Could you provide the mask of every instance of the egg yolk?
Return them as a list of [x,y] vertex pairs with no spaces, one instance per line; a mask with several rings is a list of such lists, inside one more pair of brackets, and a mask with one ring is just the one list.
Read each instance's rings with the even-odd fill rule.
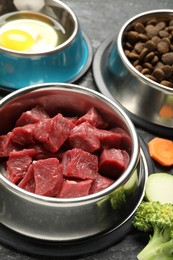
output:
[[26,32],[21,30],[8,30],[4,32],[0,35],[0,45],[3,47],[13,50],[19,51],[23,51],[28,49],[34,44],[34,40],[32,36]]

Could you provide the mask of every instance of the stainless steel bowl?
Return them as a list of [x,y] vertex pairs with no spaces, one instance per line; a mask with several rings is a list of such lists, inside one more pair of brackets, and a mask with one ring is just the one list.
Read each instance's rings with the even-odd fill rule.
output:
[[156,18],[162,20],[163,18],[168,19],[170,18],[173,19],[173,10],[154,10],[138,14],[126,22],[122,27],[118,35],[118,39],[114,39],[110,47],[109,60],[109,68],[111,71],[114,78],[115,89],[111,88],[112,95],[129,111],[140,119],[157,126],[165,127],[171,129],[173,126],[173,115],[167,114],[162,115],[161,111],[164,107],[169,106],[170,110],[173,111],[173,89],[162,85],[148,78],[138,71],[131,63],[126,56],[124,50],[124,37],[126,33],[134,22],[140,21],[143,22],[150,18]]
[[63,199],[46,197],[33,194],[22,189],[8,181],[3,175],[4,169],[1,163],[0,172],[0,222],[7,227],[21,234],[34,238],[46,240],[61,241],[71,241],[91,237],[95,235],[102,234],[123,225],[131,217],[137,206],[142,200],[147,171],[147,167],[142,158],[138,137],[135,129],[131,121],[119,104],[110,100],[97,92],[79,86],[61,83],[63,84],[47,84],[30,86],[16,91],[3,98],[0,102],[0,116],[2,124],[0,126],[0,135],[5,134],[13,128],[16,120],[22,112],[32,108],[37,104],[42,105],[49,112],[65,112],[68,116],[77,115],[82,115],[93,106],[98,109],[107,122],[112,126],[120,126],[129,134],[131,141],[129,145],[131,160],[126,170],[119,179],[106,189],[97,193],[83,197],[71,199]]

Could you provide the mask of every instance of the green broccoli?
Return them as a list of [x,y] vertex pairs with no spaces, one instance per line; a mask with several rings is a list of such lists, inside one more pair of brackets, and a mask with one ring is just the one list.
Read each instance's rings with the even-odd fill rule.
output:
[[133,222],[134,227],[141,231],[150,233],[150,239],[148,243],[144,249],[138,254],[137,258],[140,260],[173,260],[173,204],[162,204],[159,202],[149,202],[143,201],[140,205],[135,213],[134,217]]

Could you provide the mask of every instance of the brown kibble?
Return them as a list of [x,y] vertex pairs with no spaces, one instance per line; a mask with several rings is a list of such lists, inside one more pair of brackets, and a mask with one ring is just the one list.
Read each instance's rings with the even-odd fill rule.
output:
[[157,45],[161,40],[162,39],[158,36],[155,36],[150,39]]
[[146,77],[154,81],[157,81],[155,77],[152,75],[148,74],[144,76],[146,76]]
[[134,43],[137,42],[139,37],[138,38],[138,33],[135,31],[129,31],[127,34],[127,38],[130,43]]
[[144,60],[145,62],[149,62],[150,61],[154,58],[155,54],[154,52],[150,52],[145,56]]
[[150,39],[155,36],[157,36],[159,32],[157,28],[155,26],[151,25],[147,25],[146,27],[146,31],[147,35]]
[[163,30],[161,30],[160,32],[159,30],[159,35],[161,38],[165,37],[169,37],[169,33],[167,31]]
[[142,51],[144,47],[144,43],[139,42],[135,44],[134,48],[136,51],[136,52],[140,54]]
[[170,47],[171,41],[168,37],[164,37],[166,38],[162,38],[162,42],[163,41],[167,42]]
[[135,60],[139,59],[139,55],[135,53],[131,52],[130,52],[128,57],[130,58],[128,59]]
[[151,61],[151,64],[156,64],[159,60],[158,56],[156,54]]
[[135,69],[142,73],[146,77],[158,83],[162,82],[164,86],[165,85],[173,88],[173,20],[164,19],[160,19],[156,17],[157,18],[151,18],[147,21],[138,21],[134,23],[129,26],[129,31],[124,33],[124,39],[125,53],[127,57],[131,62]]
[[147,62],[145,62],[143,66],[145,67],[143,68],[147,68],[152,72],[154,68],[153,67],[151,63]]
[[157,21],[155,18],[153,18],[147,21],[147,25],[156,25]]
[[166,23],[163,21],[159,22],[158,22],[155,27],[158,31],[160,31],[166,28]]
[[173,88],[173,83],[169,81],[165,80],[164,80],[159,83],[167,87]]
[[137,22],[134,27],[135,31],[137,31],[139,33],[145,33],[145,28],[143,24],[139,22]]
[[162,69],[158,68],[157,68],[153,71],[153,76],[158,80],[156,81],[161,82],[165,77],[165,75]]
[[140,33],[138,35],[139,40],[143,42],[145,42],[149,40],[148,36],[144,34]]
[[151,74],[151,71],[147,68],[143,68],[145,69],[142,69],[141,73],[144,75]]
[[138,65],[139,64],[139,60],[138,59],[134,61],[133,64],[134,67]]
[[156,48],[156,44],[151,40],[150,40],[145,43],[145,47],[150,51],[154,51]]
[[168,43],[164,41],[160,41],[157,45],[157,49],[160,54],[163,54],[169,52],[169,44]]
[[169,26],[164,29],[169,32],[173,31],[173,25],[171,26]]
[[155,66],[155,68],[163,68],[161,67],[166,66],[160,61],[159,60]]
[[165,78],[168,79],[173,75],[173,68],[169,65],[165,65],[162,67],[162,71],[163,70],[165,74]]
[[130,51],[125,49],[124,51],[126,56],[129,58],[130,52]]
[[140,72],[141,72],[143,68],[142,67],[141,65],[136,65],[135,68]]
[[144,48],[141,53],[140,52],[139,59],[140,61],[144,60],[145,57],[148,53],[148,49],[146,48]]
[[173,26],[173,19],[169,21],[169,26]]
[[173,52],[171,52],[163,54],[161,58],[164,64],[169,65],[173,65]]

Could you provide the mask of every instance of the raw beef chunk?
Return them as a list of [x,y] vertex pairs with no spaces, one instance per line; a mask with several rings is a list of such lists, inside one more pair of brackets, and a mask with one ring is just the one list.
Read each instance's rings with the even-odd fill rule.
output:
[[21,188],[25,189],[25,190],[30,192],[35,193],[35,182],[34,175],[33,166],[31,163],[30,165],[27,172],[24,177],[19,183],[18,186]]
[[73,128],[68,139],[70,144],[73,148],[79,148],[86,151],[91,153],[99,149],[100,147],[100,142],[98,138],[97,129],[87,122],[85,122]]
[[115,149],[113,148],[111,149],[104,149],[100,156],[99,168],[101,173],[106,176],[109,177],[116,179],[120,176],[120,175],[126,168],[128,164],[129,160],[129,156],[127,152],[119,149]]
[[115,180],[106,177],[99,174],[98,175],[97,177],[93,182],[89,193],[92,194],[100,191],[107,188],[108,187],[115,182],[113,181]]
[[77,125],[78,125],[84,122],[88,122],[93,126],[97,128],[100,128],[105,129],[107,126],[107,124],[103,119],[97,110],[93,107],[90,109],[89,109],[87,113],[83,116],[78,119],[75,123]]
[[97,133],[101,146],[102,149],[117,148],[119,148],[119,146],[121,142],[122,137],[119,133],[115,133],[111,131],[105,130],[101,130],[97,131]]
[[45,119],[41,121],[35,125],[34,132],[33,131],[34,137],[38,142],[43,143],[48,143],[49,141],[49,135],[51,127],[51,119]]
[[49,158],[47,159],[35,161],[33,163],[33,167],[35,183],[35,193],[40,195],[53,197],[57,195],[59,192],[60,191],[63,179],[62,170],[61,166],[58,159],[54,158]]
[[83,180],[88,179],[94,180],[97,176],[98,172],[98,160],[97,156],[91,154],[80,149],[73,149],[64,153],[62,160],[63,174],[66,177],[74,178]]
[[39,122],[35,128],[34,133],[34,135],[37,140],[38,141],[43,143],[45,148],[52,152],[56,152],[66,140],[67,139],[69,135],[71,130],[73,129],[74,125],[71,120],[68,120],[68,119],[64,117],[59,113],[54,117],[50,119],[46,119]]
[[11,141],[18,144],[22,146],[27,146],[31,144],[34,144],[35,142],[35,140],[33,132],[35,128],[35,125],[37,124],[29,124],[21,127],[17,127],[12,130],[11,139]]
[[130,154],[131,149],[131,145],[132,145],[130,136],[128,135],[126,131],[119,127],[117,127],[110,130],[116,133],[121,135],[122,136],[121,141],[119,147],[119,148],[129,151]]
[[58,158],[58,154],[54,153],[51,152],[44,148],[42,144],[38,143],[36,144],[35,144],[28,146],[28,148],[33,149],[37,150],[36,151],[36,155],[34,157],[35,161],[36,160],[51,158]]
[[6,176],[11,182],[16,183],[17,183],[24,177],[28,170],[28,168],[32,162],[33,158],[36,153],[37,152],[33,149],[23,149],[25,150],[17,151],[12,151],[9,156],[9,158],[7,162],[7,176]]
[[77,181],[69,180],[64,180],[62,186],[60,193],[58,197],[63,198],[73,198],[77,197],[86,196],[90,193],[89,192],[92,182],[92,180]]
[[104,121],[100,113],[93,107],[89,109],[87,113],[80,117],[66,117],[52,110],[51,114],[56,116],[49,117],[44,108],[38,105],[29,111],[24,112],[16,122],[15,128],[5,135],[0,135],[0,153],[1,161],[6,171],[2,174],[10,181],[29,192],[35,193],[39,195],[61,198],[72,198],[84,196],[98,192],[107,188],[124,172],[129,163],[131,151],[131,138],[123,129],[118,126],[113,126]]
[[38,106],[35,107],[28,111],[22,113],[22,114],[18,120],[16,122],[16,126],[24,126],[24,125],[36,123],[44,119],[49,118],[48,114],[46,112],[43,107],[38,105]]
[[6,135],[1,135],[0,138],[0,157],[8,157],[11,151],[15,150],[19,150],[20,148],[19,146],[13,143],[12,144],[11,137],[11,132],[10,132]]

